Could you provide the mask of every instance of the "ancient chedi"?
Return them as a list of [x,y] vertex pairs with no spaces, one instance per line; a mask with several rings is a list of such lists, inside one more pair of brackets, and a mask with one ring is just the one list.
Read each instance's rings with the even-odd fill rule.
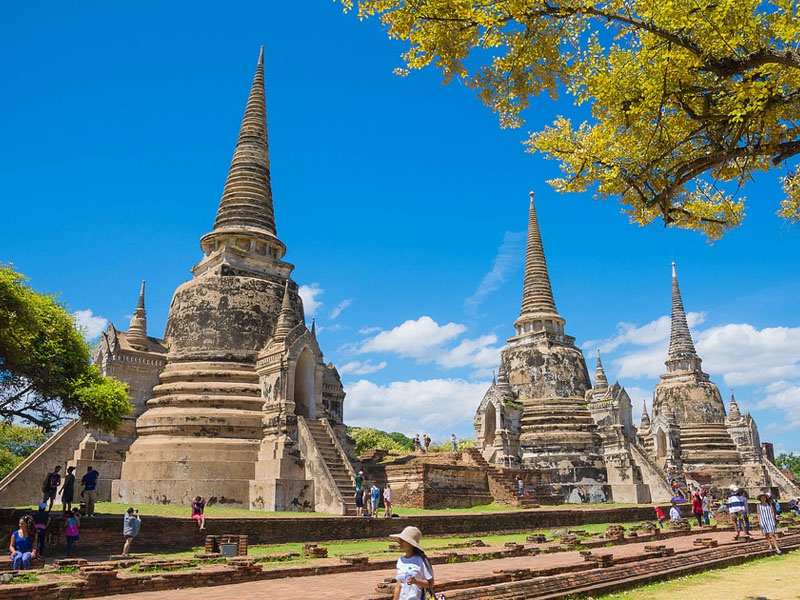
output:
[[605,501],[609,495],[606,470],[602,455],[601,440],[594,421],[585,404],[585,395],[592,387],[582,352],[574,345],[574,338],[564,333],[565,322],[556,309],[547,268],[533,197],[531,191],[523,293],[520,317],[513,323],[517,334],[510,338],[502,351],[498,375],[479,406],[475,419],[477,445],[487,461],[510,466],[526,466],[553,471],[553,482],[560,484],[560,491],[568,501]]
[[[110,326],[102,338],[96,358],[103,371],[128,382],[135,407],[134,419],[115,437],[86,430],[77,448],[61,442],[43,447],[38,457],[47,464],[92,464],[98,467],[105,487],[100,499],[129,503],[188,505],[194,495],[203,495],[212,504],[273,510],[312,509],[345,514],[352,504],[352,469],[342,421],[344,392],[336,368],[324,362],[313,327],[308,331],[297,284],[290,277],[294,266],[282,260],[287,246],[277,237],[270,179],[262,48],[235,150],[212,230],[199,239],[204,258],[192,269],[193,277],[174,292],[163,340],[147,337],[143,290],[127,334]],[[98,464],[91,447],[115,448],[107,463]],[[66,428],[83,429],[75,421]]]
[[648,415],[645,407],[638,433],[652,458],[690,480],[722,486],[735,485],[748,489],[753,495],[764,489],[778,489],[781,494],[795,496],[800,492],[772,463],[762,457],[760,440],[755,420],[748,414],[742,415],[732,393],[730,414],[727,414],[718,388],[701,368],[702,360],[698,355],[689,330],[674,263],[672,263],[672,278],[671,331],[666,373],[662,374],[654,392],[652,420]]

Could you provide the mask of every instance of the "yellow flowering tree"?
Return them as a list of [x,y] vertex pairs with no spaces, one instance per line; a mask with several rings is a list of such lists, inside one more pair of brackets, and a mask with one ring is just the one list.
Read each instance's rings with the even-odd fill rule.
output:
[[[485,0],[359,0],[356,7],[360,18],[379,17],[389,37],[409,42],[400,74],[430,66],[440,69],[446,82],[459,77],[499,116],[501,127],[519,127],[530,99],[545,91],[554,99],[565,92],[590,109],[590,119],[578,124],[563,116],[525,141],[529,149],[560,161],[563,176],[550,182],[557,190],[581,192],[592,188],[598,197],[618,199],[633,222],[645,225],[660,217],[666,224],[701,231],[712,241],[742,222],[745,204],[739,189],[757,172],[780,168],[784,194],[777,213],[792,222],[800,222],[800,177],[790,161],[800,152],[800,17],[796,0]],[[346,11],[356,8],[351,0],[342,0]]]

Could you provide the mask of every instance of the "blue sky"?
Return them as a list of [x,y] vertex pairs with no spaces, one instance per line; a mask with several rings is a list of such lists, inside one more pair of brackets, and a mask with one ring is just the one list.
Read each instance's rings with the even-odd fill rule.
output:
[[727,400],[732,386],[742,408],[755,414],[763,439],[773,441],[778,449],[800,451],[800,275],[797,261],[800,233],[774,216],[781,195],[776,173],[761,175],[745,189],[750,201],[745,225],[712,246],[696,234],[655,225],[645,228],[630,225],[615,204],[596,201],[589,195],[558,196],[545,182],[558,173],[557,164],[523,153],[522,139],[560,114],[577,115],[568,98],[535,101],[521,130],[500,130],[495,117],[459,82],[444,87],[435,70],[395,77],[403,45],[388,40],[377,22],[361,23],[331,1],[302,4],[269,2],[107,3],[8,5],[0,22],[0,61],[4,93],[0,97],[0,262],[13,262],[39,289],[57,293],[92,331],[111,321],[124,330],[135,305],[140,280],[146,278],[149,334],[162,336],[172,293],[200,258],[198,239],[210,230],[227,171],[260,46],[264,44],[272,178],[278,232],[304,291],[307,316],[316,315],[325,357],[339,366],[347,389],[346,422],[416,433],[472,435],[471,419],[519,310],[528,192],[534,190],[557,306],[594,372],[594,349],[601,346],[608,375],[628,387],[638,416],[642,398],[650,396],[666,356],[671,260],[677,263],[684,301],[703,362]]

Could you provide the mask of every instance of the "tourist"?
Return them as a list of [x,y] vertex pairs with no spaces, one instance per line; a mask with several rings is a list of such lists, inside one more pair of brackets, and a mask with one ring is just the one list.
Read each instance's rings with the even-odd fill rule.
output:
[[749,522],[746,526],[747,517],[746,508],[747,503],[745,498],[740,495],[735,485],[731,485],[727,503],[729,512],[736,527],[736,534],[734,539],[739,539],[742,531],[745,530],[745,535],[749,537]]
[[33,520],[30,515],[24,515],[19,519],[18,528],[11,535],[9,548],[11,556],[13,569],[18,570],[29,569],[31,565],[31,560],[36,558],[36,551],[34,547],[34,541],[35,529]]
[[128,557],[131,544],[134,538],[140,532],[141,521],[138,509],[129,508],[124,516],[123,529],[123,535],[125,540],[122,553],[123,557]]
[[397,561],[396,566],[397,571],[393,600],[423,600],[426,590],[432,593],[433,581],[433,572],[431,564],[420,545],[421,533],[419,529],[409,525],[399,534],[394,534],[389,536],[397,541],[403,554]]
[[85,512],[87,517],[91,517],[95,516],[94,512],[95,508],[97,482],[99,475],[98,471],[94,470],[91,466],[88,466],[86,474],[82,478],[81,483],[83,487],[82,495],[86,504]]
[[53,504],[59,487],[61,482],[61,476],[60,474],[61,466],[57,464],[52,472],[48,473],[44,481],[42,489],[44,495],[42,502],[47,503],[49,499],[49,510],[52,510]]
[[453,452],[457,451],[457,438],[455,433],[451,434],[451,440],[452,450]]
[[427,453],[429,452],[429,448],[432,440],[431,439],[427,434],[424,434],[423,438],[424,448],[424,452]]
[[374,482],[370,489],[370,497],[371,501],[372,517],[377,519],[378,515],[378,511],[380,496],[380,488]]
[[774,549],[775,553],[782,554],[778,545],[776,531],[776,512],[771,504],[769,495],[765,493],[761,493],[758,497],[759,503],[757,507],[758,516],[760,528],[764,534],[769,546]]
[[67,468],[67,475],[65,476],[63,486],[61,490],[61,501],[65,511],[67,512],[71,512],[73,499],[74,499],[74,489],[75,477],[74,473],[75,467],[71,466]]
[[705,525],[710,525],[710,500],[708,492],[705,490],[703,490],[702,499],[702,508],[704,520]]
[[360,518],[363,514],[363,508],[364,504],[363,499],[363,487],[357,487],[355,491],[354,497],[356,506],[356,516]]
[[388,482],[384,489],[383,493],[384,505],[385,507],[384,518],[392,518],[392,491]]
[[683,520],[681,516],[680,511],[677,506],[677,505],[674,501],[671,506],[670,513],[670,520],[673,522],[679,522]]
[[65,534],[67,543],[66,548],[66,556],[70,557],[73,546],[79,539],[80,510],[76,507],[71,511],[66,511],[64,516],[65,518]]
[[780,500],[776,498],[774,501],[774,511],[776,515],[780,515],[781,513],[781,506],[779,501]]
[[693,496],[692,501],[692,511],[697,520],[699,527],[703,528],[703,502],[700,496],[700,492],[696,491]]
[[415,434],[414,441],[413,439],[414,446],[414,450],[415,452],[419,452],[421,448],[421,445],[420,438],[419,434]]
[[750,537],[750,522],[749,501],[749,497],[746,490],[738,489],[738,495],[744,500],[744,505],[745,521],[744,519],[745,533],[746,537]]
[[362,471],[358,471],[358,472],[354,478],[354,483],[356,491],[360,490],[362,488],[363,482],[363,478],[364,472]]
[[659,527],[663,529],[663,522],[667,520],[666,516],[662,510],[659,506],[655,506],[654,509],[658,522]]
[[50,513],[47,509],[47,502],[43,502],[38,505],[38,510],[34,513],[33,518],[34,526],[36,531],[37,539],[38,553],[40,556],[44,556],[45,543],[46,537],[46,532],[51,522]]
[[204,530],[205,520],[204,513],[204,509],[206,502],[204,498],[198,495],[193,500],[191,504],[192,513],[190,517],[198,522],[200,531]]
[[517,477],[517,483],[518,493],[521,498],[525,495],[525,491],[524,482],[520,474]]

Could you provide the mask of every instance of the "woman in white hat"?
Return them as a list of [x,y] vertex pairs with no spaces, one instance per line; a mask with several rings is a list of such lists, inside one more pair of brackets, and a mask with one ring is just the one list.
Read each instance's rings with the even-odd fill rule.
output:
[[761,493],[758,497],[759,503],[757,507],[760,528],[764,534],[769,546],[774,549],[775,553],[782,554],[778,545],[776,533],[776,523],[777,521],[774,509],[770,496],[766,493]]
[[397,541],[404,554],[397,561],[397,574],[393,600],[422,600],[426,589],[433,588],[433,574],[431,564],[420,545],[421,533],[419,529],[409,525],[399,534],[389,535]]

